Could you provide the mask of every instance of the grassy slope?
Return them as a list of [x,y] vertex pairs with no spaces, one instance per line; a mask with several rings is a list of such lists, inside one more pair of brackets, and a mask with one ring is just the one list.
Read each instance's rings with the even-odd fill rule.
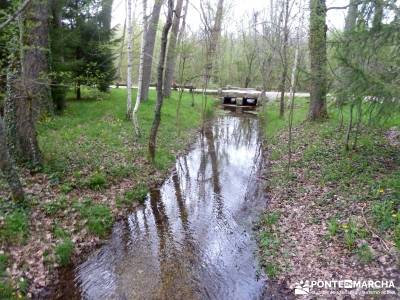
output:
[[[0,298],[17,298],[29,292],[37,293],[41,287],[51,285],[54,267],[68,265],[75,252],[82,252],[93,247],[103,238],[107,237],[115,218],[127,212],[147,195],[147,186],[161,180],[175,160],[175,155],[185,148],[193,135],[193,131],[200,126],[201,120],[200,106],[201,100],[200,96],[195,96],[195,107],[191,107],[192,97],[185,93],[182,101],[179,137],[176,122],[177,92],[173,93],[172,97],[164,102],[161,124],[158,137],[158,148],[155,167],[146,161],[147,140],[152,122],[156,95],[154,90],[150,91],[150,100],[142,104],[139,111],[139,120],[142,136],[135,142],[133,138],[133,125],[125,120],[126,100],[126,89],[113,89],[110,94],[101,95],[102,100],[96,99],[98,95],[84,90],[82,101],[69,101],[68,106],[63,115],[43,120],[38,126],[40,146],[44,157],[44,173],[32,174],[22,169],[25,188],[29,195],[30,208],[16,207],[6,200],[8,192],[6,184],[0,179],[0,241],[1,245],[0,262]],[[5,270],[13,265],[12,279]],[[208,113],[212,113],[211,100]]]
[[[284,280],[290,278],[288,285],[296,281],[310,278],[323,278],[333,274],[334,278],[372,274],[382,266],[384,270],[398,254],[396,247],[400,249],[400,215],[399,211],[400,197],[400,150],[388,144],[384,133],[389,127],[400,124],[399,120],[400,114],[378,126],[363,125],[358,148],[353,151],[346,152],[343,145],[345,129],[339,129],[338,113],[331,109],[329,121],[321,123],[300,122],[306,118],[308,103],[304,100],[297,100],[295,117],[293,166],[289,175],[287,173],[287,122],[278,119],[278,106],[274,104],[265,109],[265,134],[269,151],[268,182],[271,198],[269,208],[261,222],[260,243],[265,270],[269,276]],[[344,119],[348,120],[346,109]]]

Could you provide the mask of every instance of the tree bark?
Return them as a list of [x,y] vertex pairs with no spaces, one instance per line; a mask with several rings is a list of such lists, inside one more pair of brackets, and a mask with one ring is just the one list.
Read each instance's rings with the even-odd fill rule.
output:
[[131,121],[132,115],[132,40],[133,36],[132,23],[132,0],[128,0],[127,11],[128,28],[128,32],[127,61],[127,107],[126,118]]
[[146,40],[144,48],[143,73],[143,78],[142,82],[141,89],[140,101],[146,101],[148,98],[148,93],[150,85],[152,68],[154,48],[157,29],[158,24],[162,5],[163,1],[161,0],[155,0],[150,20],[149,21],[149,25],[146,34]]
[[138,88],[135,106],[134,110],[134,114],[136,114],[139,108],[140,103],[141,101],[143,78],[144,59],[145,55],[144,51],[145,47],[146,37],[148,27],[147,20],[147,0],[143,0],[143,29],[141,45],[140,58],[139,66],[138,83]]
[[183,0],[177,0],[174,15],[173,21],[172,25],[168,44],[168,48],[166,60],[166,65],[164,81],[164,96],[169,97],[171,93],[171,87],[174,75],[177,56],[177,52],[176,50],[178,45],[177,40],[180,22],[182,11],[183,4]]
[[168,38],[168,34],[172,24],[173,6],[173,0],[168,0],[168,13],[165,25],[164,26],[162,34],[161,43],[160,55],[159,59],[157,77],[157,101],[155,109],[155,113],[150,135],[149,140],[149,153],[151,161],[154,162],[155,159],[156,143],[157,134],[160,123],[161,117],[161,112],[163,101],[163,80],[164,68],[166,53],[167,44]]
[[33,0],[24,11],[22,15],[22,33],[21,38],[23,46],[21,50],[21,56],[22,72],[25,89],[32,99],[33,120],[35,121],[44,115],[53,113],[53,107],[52,103],[49,76],[48,78],[49,70],[49,11],[48,0]]
[[20,202],[24,200],[24,192],[18,175],[12,159],[9,154],[7,147],[5,128],[4,123],[2,118],[0,116],[0,169],[4,176],[10,188],[12,197],[15,202]]
[[282,56],[282,69],[280,85],[280,117],[283,118],[285,110],[285,100],[286,80],[288,71],[287,52],[288,43],[289,35],[288,23],[289,21],[289,0],[286,0],[284,9],[285,9],[284,25],[283,29],[283,33]]
[[207,76],[210,76],[213,69],[213,60],[215,59],[215,55],[220,37],[223,18],[223,6],[224,0],[219,0],[218,2],[215,19],[215,22],[211,32],[211,38],[209,47],[208,52],[209,59],[207,69]]
[[309,47],[310,51],[311,73],[310,96],[309,119],[312,121],[326,118],[327,116],[326,100],[327,86],[327,64],[326,41],[326,5],[325,0],[310,0],[310,7],[311,11],[310,16],[310,30]]
[[29,92],[31,91],[25,86],[23,77],[18,69],[20,68],[15,57],[13,57],[10,62],[9,68],[7,74],[7,93],[4,112],[5,117],[7,141],[10,151],[16,161],[23,163],[28,163],[28,165],[34,168],[41,165],[41,155],[38,144],[34,116],[34,100]]

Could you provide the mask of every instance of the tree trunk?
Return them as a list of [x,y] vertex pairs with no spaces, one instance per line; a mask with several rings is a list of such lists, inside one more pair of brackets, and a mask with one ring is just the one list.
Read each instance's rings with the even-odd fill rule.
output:
[[7,141],[10,151],[14,158],[19,162],[25,163],[34,168],[41,165],[41,155],[38,144],[34,116],[34,100],[31,95],[29,89],[25,86],[23,77],[18,69],[20,67],[15,57],[11,59],[7,75],[7,93],[4,111],[6,127]]
[[128,0],[127,11],[128,28],[128,32],[127,61],[127,107],[126,118],[131,121],[132,115],[132,40],[133,36],[132,23],[132,0]]
[[146,36],[148,27],[147,20],[147,0],[143,0],[143,29],[141,45],[140,58],[139,66],[138,83],[138,88],[135,106],[134,110],[134,114],[136,114],[139,108],[140,103],[141,101],[143,78],[144,56],[145,58],[144,49],[146,40]]
[[173,6],[173,0],[168,0],[168,13],[165,25],[164,26],[162,34],[160,54],[158,67],[157,78],[157,101],[155,109],[155,113],[150,135],[149,140],[149,153],[151,161],[154,162],[155,156],[156,146],[156,142],[157,134],[161,118],[161,112],[163,101],[163,80],[164,68],[166,52],[168,38],[168,34],[172,24]]
[[151,16],[145,38],[146,40],[144,47],[143,73],[143,77],[141,89],[140,101],[146,101],[148,98],[148,93],[150,85],[152,68],[154,48],[156,35],[160,14],[161,9],[163,2],[162,0],[155,0]]
[[48,76],[49,72],[49,11],[48,0],[33,0],[22,14],[22,32],[21,39],[23,46],[21,50],[21,59],[23,80],[26,91],[32,99],[32,108],[34,122],[44,115],[53,113],[50,85]]
[[[122,36],[121,41],[121,45],[119,51],[119,59],[116,73],[119,81],[122,79],[122,72],[121,72],[123,56],[123,51],[125,46],[126,34],[127,21],[127,17],[126,15],[124,23]],[[125,8],[127,11],[127,4],[125,1]]]
[[9,154],[7,147],[6,136],[4,124],[3,120],[0,116],[0,169],[4,176],[11,190],[12,197],[15,202],[22,202],[24,199],[24,192],[18,175],[16,170],[12,159]]
[[214,25],[211,31],[211,38],[209,47],[208,52],[209,59],[207,69],[208,69],[207,74],[209,76],[211,75],[213,68],[213,60],[215,59],[215,55],[220,37],[223,18],[223,6],[224,0],[219,0],[218,3],[216,12],[215,21]]
[[285,0],[285,14],[284,21],[283,34],[282,55],[282,69],[280,85],[280,117],[283,118],[285,110],[285,99],[286,81],[288,69],[287,55],[287,51],[289,35],[288,23],[289,19],[289,0]]
[[168,50],[166,60],[166,65],[164,81],[164,96],[169,97],[171,93],[171,87],[174,75],[177,56],[177,39],[179,28],[181,16],[182,12],[183,0],[177,0],[174,15],[173,21],[170,34],[168,45]]
[[326,99],[327,87],[327,64],[326,41],[326,5],[325,0],[310,0],[310,7],[311,11],[310,16],[310,35],[309,42],[311,69],[310,98],[309,119],[313,121],[319,119],[323,119],[327,117]]

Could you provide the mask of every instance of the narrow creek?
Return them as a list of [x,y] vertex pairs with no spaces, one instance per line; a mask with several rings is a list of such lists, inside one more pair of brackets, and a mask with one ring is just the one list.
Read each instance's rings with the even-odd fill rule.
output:
[[137,209],[124,220],[115,224],[109,241],[75,269],[69,283],[64,283],[63,299],[242,299],[264,299],[266,280],[259,270],[257,259],[257,246],[252,228],[267,203],[261,192],[258,176],[262,162],[262,141],[258,119],[251,114],[228,112],[218,117],[199,135],[189,151],[177,159],[175,170],[160,188],[151,191],[145,205]]

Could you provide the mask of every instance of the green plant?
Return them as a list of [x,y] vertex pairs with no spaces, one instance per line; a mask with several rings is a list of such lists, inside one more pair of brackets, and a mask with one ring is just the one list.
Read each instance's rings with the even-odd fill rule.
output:
[[67,232],[59,226],[57,224],[55,227],[54,225],[53,232],[55,237],[59,239],[64,239],[68,237],[69,236]]
[[107,180],[105,176],[102,173],[96,172],[92,174],[87,180],[86,186],[93,190],[100,190],[106,186]]
[[52,202],[46,203],[43,206],[44,211],[49,215],[53,215],[56,214],[62,210],[66,209],[68,206],[68,201],[67,197],[63,195],[64,196],[61,196]]
[[368,245],[369,244],[362,244],[356,251],[356,253],[359,259],[362,263],[366,264],[370,263],[373,259],[373,254],[370,249]]
[[109,208],[101,204],[93,204],[91,200],[87,199],[80,207],[81,215],[87,219],[87,225],[90,232],[102,237],[104,237],[108,233],[112,226],[113,218]]
[[8,256],[4,254],[0,254],[0,277],[3,277],[5,275],[6,269],[8,265]]
[[268,213],[264,214],[262,221],[265,225],[269,226],[273,225],[277,223],[279,219],[279,214],[275,212],[270,212],[272,213]]
[[327,221],[327,224],[328,232],[330,239],[338,233],[338,220],[336,218],[332,218]]
[[20,244],[24,242],[27,236],[28,232],[28,222],[27,217],[25,212],[21,211],[15,211],[5,217],[3,228],[1,230],[1,235],[8,243],[15,244]]
[[135,188],[131,190],[124,193],[124,202],[129,203],[133,203],[131,202],[136,201],[143,204],[147,197],[147,195],[149,191],[146,185],[144,184],[138,184]]
[[384,201],[377,202],[373,205],[372,210],[372,214],[375,222],[379,230],[383,231],[387,230],[392,227],[393,223],[393,220],[392,215],[394,211],[394,204],[392,201],[386,200]]
[[264,268],[265,272],[270,279],[275,279],[277,276],[279,272],[278,266],[275,264],[271,262],[269,262],[265,264]]
[[348,249],[353,249],[355,245],[355,241],[357,236],[357,226],[355,222],[351,219],[350,219],[348,223],[343,225],[344,229],[344,240],[346,245]]
[[69,183],[65,183],[60,186],[60,191],[65,194],[67,194],[73,190],[72,184],[71,186]]
[[57,261],[61,266],[65,266],[69,264],[74,249],[74,245],[72,241],[69,239],[65,239],[55,247],[55,253]]

